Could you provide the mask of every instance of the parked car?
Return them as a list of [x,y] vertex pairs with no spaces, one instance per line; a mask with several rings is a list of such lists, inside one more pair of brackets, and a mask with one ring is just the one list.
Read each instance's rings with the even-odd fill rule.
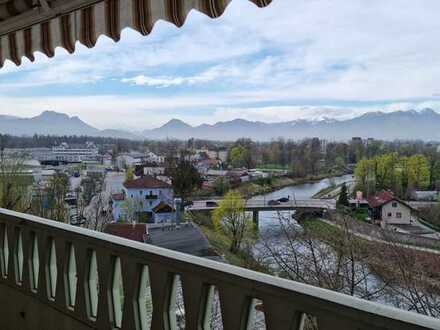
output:
[[218,203],[214,201],[207,201],[206,203],[206,207],[218,207]]
[[278,202],[285,203],[287,202],[291,199],[288,197],[283,197],[277,200],[280,201]]
[[270,206],[280,205],[281,203],[277,200],[269,200],[268,203],[269,207]]

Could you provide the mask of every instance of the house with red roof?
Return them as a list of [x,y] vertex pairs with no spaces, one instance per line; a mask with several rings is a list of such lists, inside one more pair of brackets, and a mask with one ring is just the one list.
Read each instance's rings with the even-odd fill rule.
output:
[[122,192],[112,195],[113,217],[115,221],[140,222],[156,223],[171,222],[175,219],[174,197],[173,190],[171,185],[152,176],[148,175],[142,177],[124,182]]
[[388,225],[410,225],[416,222],[417,218],[416,212],[410,205],[396,197],[391,191],[380,191],[379,193],[369,196],[367,200],[370,209],[370,213],[373,219],[381,224],[382,228]]

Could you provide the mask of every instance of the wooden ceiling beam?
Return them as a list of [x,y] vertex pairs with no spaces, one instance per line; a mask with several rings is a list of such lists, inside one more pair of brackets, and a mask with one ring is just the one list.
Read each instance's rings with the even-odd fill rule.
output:
[[104,0],[53,0],[49,2],[45,0],[38,0],[39,6],[23,13],[0,22],[0,36],[6,35],[10,33],[25,29],[29,27],[77,10],[83,8],[90,6],[103,1]]

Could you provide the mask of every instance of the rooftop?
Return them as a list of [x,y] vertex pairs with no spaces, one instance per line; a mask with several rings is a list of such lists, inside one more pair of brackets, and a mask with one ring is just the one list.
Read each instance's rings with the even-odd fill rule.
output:
[[392,193],[388,191],[382,191],[374,195],[369,196],[367,200],[368,200],[368,202],[369,206],[375,208],[375,207],[379,207],[393,200],[396,200],[396,198],[393,193]]
[[104,231],[105,233],[128,239],[140,242],[145,242],[146,232],[146,224],[142,224],[120,223],[111,223],[106,226]]
[[158,204],[158,205],[153,208],[153,212],[158,213],[165,213],[174,212],[174,208],[168,204],[162,201]]
[[209,248],[209,242],[200,230],[199,228],[191,224],[182,224],[178,230],[173,226],[167,226],[163,228],[159,228],[149,229],[149,242],[153,245],[189,254],[199,256],[204,256],[208,254]]
[[125,188],[130,189],[141,189],[145,188],[148,189],[167,188],[171,188],[171,186],[167,183],[151,176],[149,175],[133,180],[127,181],[123,184]]

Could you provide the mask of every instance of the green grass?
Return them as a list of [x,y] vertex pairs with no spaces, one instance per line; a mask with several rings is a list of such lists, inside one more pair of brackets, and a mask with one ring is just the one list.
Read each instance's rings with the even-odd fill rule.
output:
[[341,230],[337,227],[324,222],[318,219],[307,219],[301,223],[305,230],[315,233],[319,235],[337,235],[339,234]]
[[212,226],[209,216],[206,215],[202,222],[199,215],[199,222],[200,228],[208,240],[212,249],[218,254],[223,257],[229,263],[236,266],[245,268],[261,272],[267,273],[271,273],[268,267],[262,264],[255,260],[251,254],[245,251],[241,251],[235,254],[230,251],[231,239],[223,232],[219,230],[215,230]]
[[329,187],[324,188],[319,191],[314,195],[311,197],[316,198],[321,198],[326,195],[330,193],[338,187],[333,186],[329,186]]
[[419,219],[420,222],[424,225],[436,231],[440,232],[440,226],[424,219]]
[[227,236],[220,232],[206,226],[201,226],[201,230],[205,235],[210,243],[212,247],[216,252],[222,256],[230,263],[237,266],[242,266],[243,261],[239,256],[234,254],[229,251],[230,243],[231,245],[231,240]]

